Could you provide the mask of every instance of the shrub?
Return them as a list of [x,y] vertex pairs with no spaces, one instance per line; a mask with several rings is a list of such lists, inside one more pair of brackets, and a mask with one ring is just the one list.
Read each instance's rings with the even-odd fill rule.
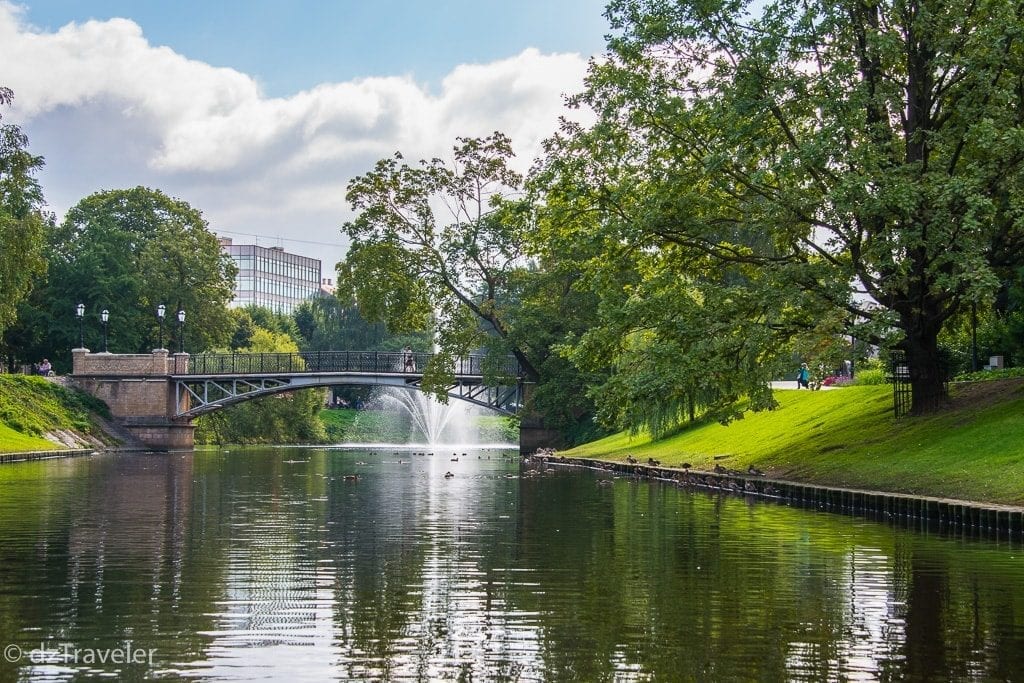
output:
[[955,377],[955,381],[988,381],[1020,377],[1024,377],[1024,367],[1015,367],[992,370],[984,370],[976,372],[964,373],[960,374]]
[[881,367],[877,368],[862,369],[856,372],[853,383],[856,385],[879,385],[888,383],[887,372]]

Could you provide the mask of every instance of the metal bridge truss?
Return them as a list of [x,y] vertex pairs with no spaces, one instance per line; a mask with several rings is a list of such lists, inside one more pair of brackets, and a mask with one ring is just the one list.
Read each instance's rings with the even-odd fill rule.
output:
[[[174,376],[176,405],[176,418],[192,418],[237,403],[272,394],[314,387],[353,385],[393,386],[409,390],[422,391],[420,377],[390,376],[367,373],[324,373],[316,374],[251,376],[200,375]],[[515,414],[522,403],[522,385],[493,387],[483,385],[478,378],[457,379],[447,390],[447,396],[509,415]]]

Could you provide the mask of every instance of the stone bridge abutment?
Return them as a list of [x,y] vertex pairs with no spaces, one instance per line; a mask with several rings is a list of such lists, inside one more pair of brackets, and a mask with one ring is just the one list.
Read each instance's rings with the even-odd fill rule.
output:
[[172,375],[187,373],[189,360],[188,353],[170,353],[162,348],[149,354],[125,354],[95,353],[80,348],[72,350],[73,360],[72,381],[76,387],[104,401],[110,407],[112,419],[146,447],[163,450],[191,449],[194,444],[194,427],[189,419],[174,417],[188,407],[178,406]]

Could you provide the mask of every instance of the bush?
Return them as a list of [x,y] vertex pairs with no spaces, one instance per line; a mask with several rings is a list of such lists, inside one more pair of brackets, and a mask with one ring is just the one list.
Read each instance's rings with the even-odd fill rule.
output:
[[984,370],[976,372],[962,373],[954,377],[955,381],[988,381],[1021,377],[1024,377],[1024,367],[1016,367],[991,370]]
[[880,385],[888,383],[887,373],[882,367],[858,370],[855,375],[853,384],[858,385]]

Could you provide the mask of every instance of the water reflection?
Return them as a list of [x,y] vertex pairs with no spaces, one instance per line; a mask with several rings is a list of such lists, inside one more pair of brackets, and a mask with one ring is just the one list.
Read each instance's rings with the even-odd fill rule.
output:
[[[870,522],[624,479],[598,486],[594,473],[568,470],[523,477],[513,454],[483,450],[458,458],[334,450],[281,449],[163,456],[113,455],[0,467],[0,643],[17,645],[26,654],[16,662],[0,661],[0,679],[68,680],[106,673],[130,680],[156,676],[210,680],[622,680],[767,679],[772,680],[1015,679],[1024,673],[1024,570],[1019,547],[931,537]],[[32,662],[27,654],[42,647],[115,648],[156,648],[155,665],[62,661]]]

